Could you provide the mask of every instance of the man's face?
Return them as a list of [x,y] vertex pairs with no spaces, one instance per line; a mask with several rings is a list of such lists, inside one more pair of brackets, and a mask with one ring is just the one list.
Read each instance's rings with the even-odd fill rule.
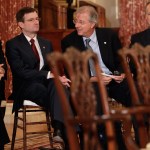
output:
[[150,3],[148,6],[147,4],[146,11],[146,20],[149,26],[150,26]]
[[19,25],[22,29],[22,31],[28,34],[33,34],[38,32],[39,30],[39,18],[37,13],[35,12],[30,12],[32,13],[28,13],[24,15],[24,22],[20,22],[18,23]]
[[94,30],[95,23],[94,22],[90,22],[89,19],[89,14],[87,13],[80,13],[76,14],[76,15],[74,19],[75,27],[77,31],[78,35],[86,37],[90,37]]

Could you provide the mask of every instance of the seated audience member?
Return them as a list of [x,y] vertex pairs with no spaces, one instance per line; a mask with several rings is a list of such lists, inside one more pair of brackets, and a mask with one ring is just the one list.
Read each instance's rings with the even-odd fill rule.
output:
[[[119,39],[117,34],[115,32],[108,28],[98,28],[97,25],[98,19],[98,15],[96,11],[93,7],[89,6],[83,6],[78,8],[74,14],[74,22],[76,30],[62,39],[61,43],[62,51],[65,52],[68,47],[72,46],[80,50],[80,51],[84,51],[88,48],[89,48],[94,51],[97,55],[99,60],[99,64],[102,69],[103,73],[103,77],[102,79],[108,90],[108,93],[110,97],[115,99],[118,102],[128,107],[131,106],[131,99],[130,94],[127,83],[125,79],[125,75],[122,71],[121,65],[118,56],[117,52],[121,47],[121,43]],[[120,127],[118,129],[116,126],[119,146],[119,149],[125,149],[125,147],[122,141],[122,139]],[[91,80],[96,78],[94,70],[89,62],[89,66],[90,70],[89,72],[91,76]],[[99,104],[99,99],[98,102],[97,108],[98,114],[102,114],[102,109],[100,108],[101,104]],[[96,91],[97,91],[97,85],[93,83]],[[100,98],[99,94],[100,93],[96,92],[98,97]],[[106,139],[103,140],[106,141]]]
[[[51,114],[52,124],[54,128],[54,135],[53,140],[55,141],[62,142],[64,133],[63,134],[64,129],[63,118],[60,104],[58,95],[55,86],[53,78],[54,77],[52,73],[49,69],[46,59],[46,55],[52,52],[52,43],[38,36],[37,33],[39,30],[39,22],[40,18],[38,16],[37,10],[33,8],[29,7],[24,7],[19,10],[16,15],[16,19],[19,26],[22,32],[21,34],[13,38],[6,42],[6,55],[12,72],[13,82],[13,92],[10,98],[14,100],[13,111],[15,111],[21,108],[23,104],[23,100],[31,100],[39,105],[44,107],[49,110]],[[61,79],[62,84],[69,87],[70,80],[64,76],[60,76],[60,81]]]
[[4,149],[4,145],[8,143],[9,143],[9,139],[6,128],[5,129],[4,119],[3,121],[5,111],[4,113],[1,106],[1,101],[4,100],[5,100],[5,84],[4,80],[6,77],[6,69],[7,69],[5,60],[4,55],[2,49],[1,40],[0,43],[0,150],[3,150]]

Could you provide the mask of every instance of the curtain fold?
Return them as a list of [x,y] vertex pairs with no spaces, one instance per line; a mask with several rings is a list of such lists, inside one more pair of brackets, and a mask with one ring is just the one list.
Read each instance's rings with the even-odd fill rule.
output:
[[[5,53],[5,42],[9,39],[13,37],[18,34],[19,34],[20,30],[17,25],[15,17],[17,11],[21,8],[25,6],[34,6],[34,0],[0,0],[0,40],[2,40],[4,53]],[[10,70],[8,65],[7,77],[6,86],[5,84],[5,88],[6,100],[12,91],[12,78]]]
[[3,44],[9,39],[13,37],[19,33],[20,31],[20,30],[17,26],[15,17],[16,13],[21,7],[28,6],[33,6],[33,4],[34,0],[0,0],[0,39],[2,40]]
[[130,38],[132,34],[139,32],[143,30],[147,27],[147,24],[145,18],[145,6],[148,1],[149,0],[119,0],[119,12],[120,26],[120,30],[119,34],[122,42],[123,44],[123,46],[129,46],[130,42]]

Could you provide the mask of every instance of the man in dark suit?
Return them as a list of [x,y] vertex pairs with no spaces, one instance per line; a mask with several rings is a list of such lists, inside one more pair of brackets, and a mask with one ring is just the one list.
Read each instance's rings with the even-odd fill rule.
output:
[[[49,69],[46,59],[46,55],[52,52],[52,44],[48,41],[38,36],[37,33],[39,30],[39,22],[40,18],[38,16],[36,9],[29,7],[24,7],[18,11],[16,15],[16,19],[20,28],[21,28],[22,32],[21,34],[11,39],[6,42],[6,55],[12,72],[13,80],[13,92],[11,97],[14,101],[13,111],[17,110],[22,107],[24,99],[30,100],[50,110],[52,119],[52,124],[54,128],[54,139],[52,140],[58,141],[62,141],[62,137],[61,132],[63,129],[63,119],[61,111],[61,108],[58,95],[55,87],[53,77],[53,73]],[[68,86],[70,81],[64,76],[60,76],[60,79],[63,85]]]
[[[63,52],[65,52],[68,47],[72,46],[80,50],[80,51],[84,51],[89,47],[89,44],[91,48],[97,55],[99,60],[99,64],[102,69],[103,73],[103,77],[102,79],[104,83],[107,87],[109,96],[119,102],[126,106],[130,106],[131,105],[131,101],[130,94],[128,88],[127,83],[125,79],[125,75],[122,71],[119,60],[117,52],[121,48],[121,44],[117,34],[110,29],[106,28],[98,28],[96,27],[98,20],[98,15],[96,11],[93,7],[89,6],[83,6],[79,8],[78,8],[74,15],[74,22],[76,30],[62,39],[61,44]],[[93,80],[97,77],[94,74],[94,72],[90,66],[90,70],[91,80]],[[101,111],[100,104],[98,104],[98,113],[102,114],[101,113]],[[118,75],[112,75],[117,72],[116,71],[121,73]],[[95,84],[95,86],[95,91],[97,88]],[[87,46],[87,40],[89,41],[88,44]],[[123,144],[121,148],[122,149],[123,148]],[[99,94],[98,91],[97,94]]]
[[[81,51],[83,51],[87,49],[85,39],[91,39],[90,43],[89,43],[93,50],[98,56],[100,65],[104,74],[103,75],[103,80],[106,86],[108,87],[109,91],[109,96],[115,99],[119,102],[126,106],[130,106],[130,98],[124,78],[125,78],[125,74],[122,71],[121,65],[118,56],[117,51],[121,48],[121,44],[119,39],[116,33],[110,29],[108,28],[96,28],[96,25],[98,17],[97,13],[93,7],[87,6],[82,6],[75,12],[75,16],[74,21],[76,29],[75,31],[65,37],[61,42],[61,44],[63,52],[65,52],[65,51],[68,47],[73,46]],[[116,71],[120,72],[120,75],[111,75]],[[94,76],[91,71],[91,78],[95,78],[95,76]]]
[[3,150],[4,149],[4,145],[8,143],[9,143],[9,139],[6,128],[5,127],[4,121],[3,120],[5,112],[3,108],[1,103],[3,99],[4,101],[5,99],[5,81],[4,81],[6,78],[6,71],[7,69],[5,60],[4,55],[2,49],[1,40],[0,43],[0,150]]

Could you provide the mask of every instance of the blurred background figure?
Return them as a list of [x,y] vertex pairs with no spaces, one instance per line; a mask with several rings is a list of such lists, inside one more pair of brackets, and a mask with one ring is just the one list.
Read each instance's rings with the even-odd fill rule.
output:
[[138,43],[142,45],[142,46],[146,46],[150,44],[150,3],[149,1],[146,5],[145,11],[146,15],[145,13],[145,18],[148,24],[148,28],[145,30],[132,35],[131,38],[131,44],[129,45],[132,45],[136,43]]
[[5,60],[4,55],[2,49],[2,44],[0,40],[0,150],[3,150],[4,149],[4,145],[8,143],[9,143],[9,139],[6,128],[5,127],[4,120],[3,120],[4,118],[5,110],[4,108],[6,107],[2,106],[2,100],[5,100],[5,91],[4,93],[5,87],[6,72],[6,68],[7,69]]

